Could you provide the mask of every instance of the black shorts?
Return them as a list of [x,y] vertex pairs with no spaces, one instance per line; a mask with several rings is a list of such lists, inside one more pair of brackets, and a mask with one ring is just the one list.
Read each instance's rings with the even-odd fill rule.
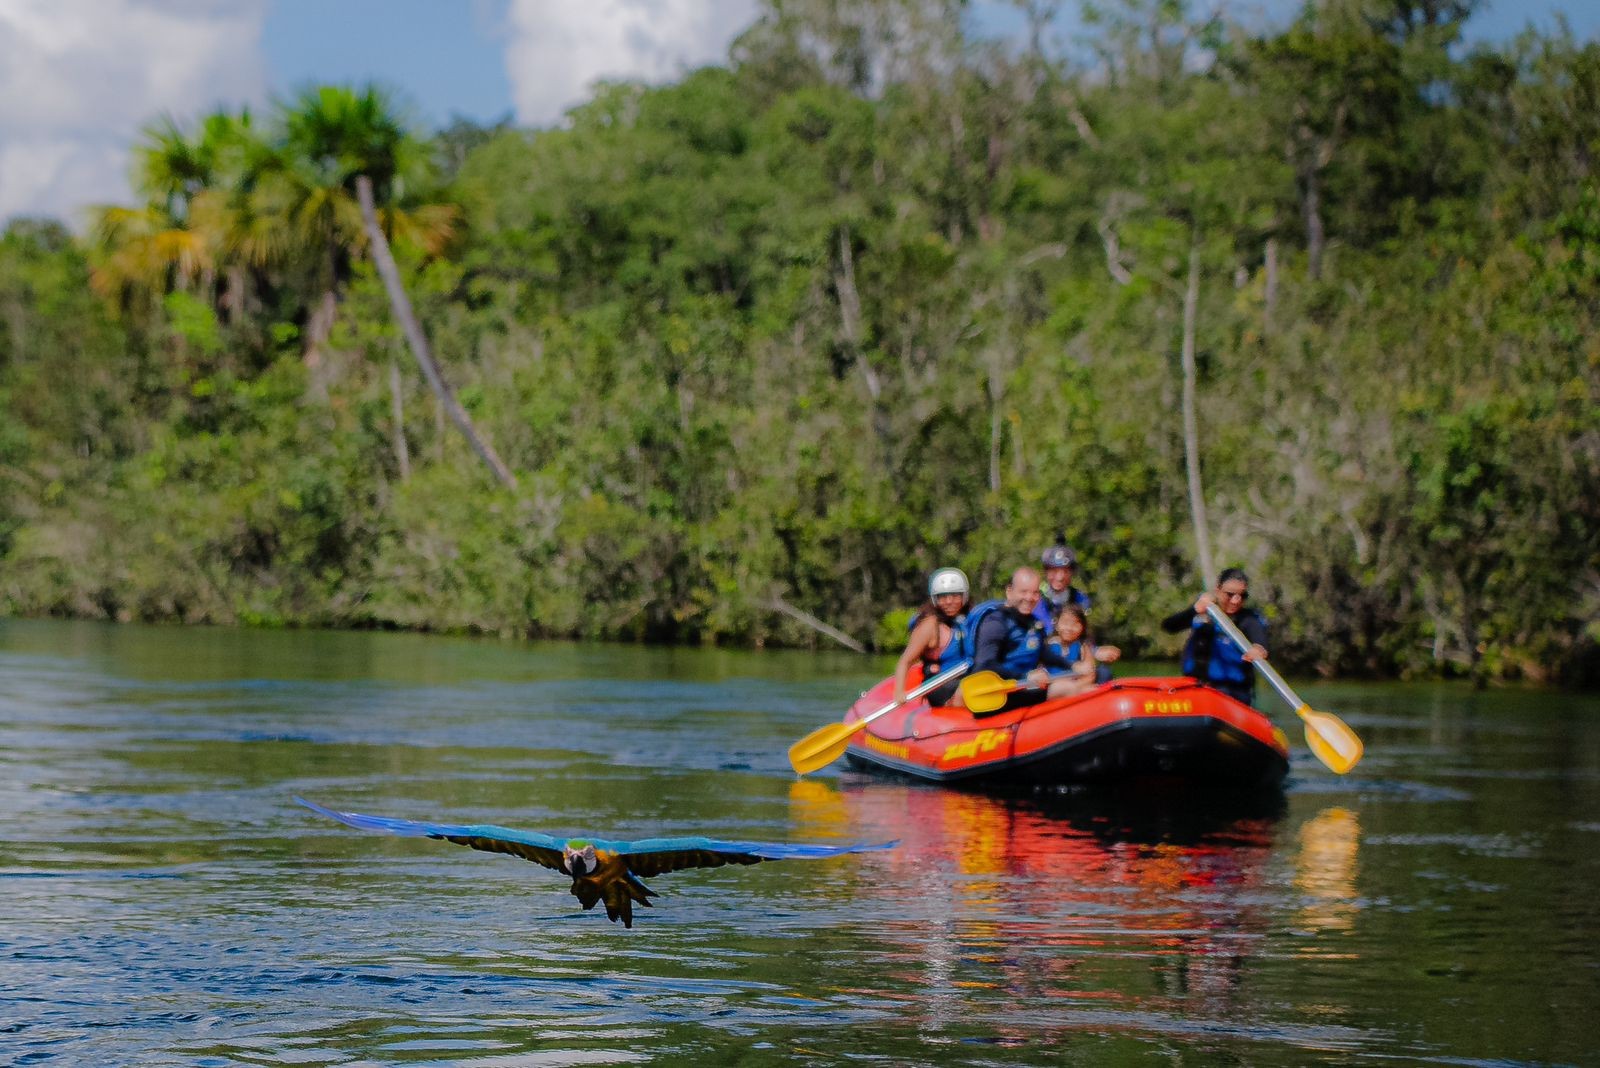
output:
[[961,679],[953,679],[928,692],[925,697],[929,704],[936,707],[947,705],[958,689]]
[[1031,687],[1026,689],[1015,690],[1007,694],[1005,702],[1000,708],[981,713],[977,712],[971,713],[976,718],[981,718],[1020,708],[1028,707],[1039,704],[1048,699],[1047,687]]
[[1028,707],[1039,704],[1048,699],[1047,688],[1041,687],[1016,690],[1007,695],[1007,699],[1001,710],[1006,711],[1018,708]]
[[1254,707],[1255,689],[1253,684],[1242,684],[1217,681],[1206,682],[1206,685],[1246,705]]

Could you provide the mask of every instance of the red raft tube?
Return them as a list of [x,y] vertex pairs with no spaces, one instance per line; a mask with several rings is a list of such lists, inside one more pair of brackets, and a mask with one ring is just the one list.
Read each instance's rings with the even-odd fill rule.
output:
[[[1249,790],[1277,786],[1287,774],[1289,745],[1285,733],[1259,711],[1187,677],[1117,679],[1086,692],[1024,708],[975,716],[963,708],[931,707],[919,699],[878,718],[854,736],[845,754],[852,766],[977,789],[1018,790],[1114,784],[1149,778],[1181,779],[1214,788]],[[852,723],[893,701],[893,679],[887,679],[860,696],[843,720]],[[913,667],[908,689],[916,686],[919,668]]]

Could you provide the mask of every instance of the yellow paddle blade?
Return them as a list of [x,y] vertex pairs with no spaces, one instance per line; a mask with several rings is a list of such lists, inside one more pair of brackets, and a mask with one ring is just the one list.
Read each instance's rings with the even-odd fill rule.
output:
[[865,725],[864,719],[848,723],[832,723],[816,730],[790,747],[788,755],[792,767],[798,774],[805,774],[827,766],[844,753],[853,734]]
[[964,679],[961,684],[961,692],[967,709],[975,714],[999,709],[1005,703],[1006,695],[1018,687],[1018,681],[1005,679],[992,671],[983,671]]
[[1332,713],[1318,712],[1303,704],[1295,712],[1306,723],[1306,741],[1315,756],[1337,774],[1345,774],[1355,767],[1363,755],[1364,745],[1352,729]]

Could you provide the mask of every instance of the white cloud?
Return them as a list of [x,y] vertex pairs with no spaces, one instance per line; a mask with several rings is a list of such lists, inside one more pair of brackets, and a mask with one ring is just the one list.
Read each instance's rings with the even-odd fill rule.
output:
[[0,222],[20,213],[54,215],[76,224],[83,208],[93,202],[128,200],[127,163],[129,150],[142,126],[165,113],[184,121],[222,105],[234,106],[265,99],[265,71],[260,45],[266,0],[0,0]]
[[506,23],[506,62],[518,120],[539,126],[557,121],[566,109],[585,100],[597,79],[621,79],[657,82],[673,79],[686,70],[725,59],[729,43],[755,20],[758,0],[511,0]]

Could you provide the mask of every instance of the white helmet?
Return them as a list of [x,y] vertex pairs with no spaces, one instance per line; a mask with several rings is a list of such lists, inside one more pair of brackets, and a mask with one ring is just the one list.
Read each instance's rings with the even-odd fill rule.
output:
[[966,595],[969,591],[968,579],[961,570],[954,568],[941,568],[931,575],[929,583],[929,597],[936,597],[947,594],[955,594]]

